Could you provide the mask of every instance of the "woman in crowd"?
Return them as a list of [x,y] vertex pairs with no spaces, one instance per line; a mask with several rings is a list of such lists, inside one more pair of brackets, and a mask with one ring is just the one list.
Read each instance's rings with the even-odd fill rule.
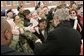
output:
[[[12,41],[13,43],[12,42],[10,47],[15,49],[19,51],[20,52],[29,53],[33,53],[34,45],[34,43],[40,42],[40,41],[37,36],[36,36],[29,31],[25,31],[24,29],[23,20],[22,22],[20,18],[17,14],[14,19],[14,21],[16,25],[17,26],[20,33],[19,36],[19,38],[15,39],[18,41],[16,42],[18,43],[14,44],[15,41],[14,40]],[[33,43],[30,42],[33,41]],[[14,46],[16,47],[11,47]]]
[[80,18],[79,15],[78,15],[76,10],[74,9],[73,9],[69,11],[70,15],[70,21],[73,28],[74,29],[78,30],[80,33],[82,31],[82,27],[80,22]]
[[44,43],[46,41],[47,37],[47,21],[45,19],[41,19],[40,21],[39,19],[38,30],[39,31],[38,33],[37,31],[33,33]]
[[12,10],[13,9],[9,9],[7,12],[7,20],[6,18],[7,21],[10,25],[12,29],[13,39],[12,43],[15,45],[9,45],[12,46],[13,48],[17,47],[15,46],[18,41],[19,36],[19,32],[18,28],[14,22],[13,15],[14,17]]
[[14,18],[13,20],[14,15],[12,9],[9,9],[7,12],[7,21],[11,26],[13,34],[19,34],[19,33],[16,26],[14,22]]

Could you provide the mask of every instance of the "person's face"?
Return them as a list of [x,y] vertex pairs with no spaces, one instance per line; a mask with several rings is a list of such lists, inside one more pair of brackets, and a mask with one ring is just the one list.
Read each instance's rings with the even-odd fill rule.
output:
[[76,12],[75,11],[71,11],[71,16],[76,16]]
[[20,17],[18,16],[15,17],[15,22],[19,23],[20,21]]
[[27,14],[29,15],[26,15],[26,19],[30,19],[31,18],[31,14]]
[[13,12],[9,12],[7,15],[9,15],[7,16],[12,18],[13,16]]
[[83,11],[80,11],[80,14],[83,18]]
[[39,13],[39,17],[40,16],[43,14],[43,10],[42,9]]
[[79,10],[78,9],[78,14],[83,17],[83,11]]
[[43,9],[44,13],[47,14],[48,14],[48,8],[46,7],[44,8]]
[[33,19],[37,19],[38,18],[38,14],[37,13],[33,13],[32,16]]
[[52,24],[55,28],[59,23],[60,22],[58,18],[58,17],[54,18],[53,17]]
[[42,30],[46,29],[47,25],[46,21],[42,22],[40,22],[39,25],[40,29]]

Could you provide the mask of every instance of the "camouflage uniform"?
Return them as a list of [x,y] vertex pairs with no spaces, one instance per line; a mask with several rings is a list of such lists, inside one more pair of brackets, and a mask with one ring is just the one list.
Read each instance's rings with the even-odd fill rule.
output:
[[9,47],[14,48],[12,49],[16,49],[16,46],[19,40],[19,35],[13,35],[13,38]]
[[34,42],[38,39],[37,36],[36,36],[32,33],[28,31],[25,31],[24,34],[21,34],[19,40],[17,47],[17,50],[21,52],[29,53],[33,53],[33,51],[30,46],[28,42],[30,40],[32,40]]
[[[17,35],[13,35],[13,38],[10,45],[11,48],[16,49],[17,44],[19,40],[19,34]],[[16,24],[17,26],[18,27],[22,28],[23,26],[23,22],[21,21],[20,23]]]
[[[34,34],[29,31],[26,31],[24,30],[24,33],[19,35],[19,39],[17,36],[16,39],[13,39],[11,44],[10,47],[17,50],[17,51],[21,52],[28,53],[32,54],[33,52],[33,51],[28,42],[30,40],[32,40],[34,43],[38,38],[38,37],[34,35]],[[16,26],[23,28],[24,29],[24,28],[23,24],[19,24]],[[15,36],[14,35],[14,37],[15,37]]]
[[[17,51],[21,52],[28,53],[32,54],[33,52],[33,51],[30,46],[28,42],[28,40],[32,40],[34,42],[38,39],[37,36],[36,36],[32,33],[28,31],[24,31],[26,32],[24,34],[20,34],[19,39],[20,40],[16,39],[16,40],[13,39],[11,44],[10,47],[17,50]],[[17,37],[16,36],[16,38],[17,38]]]
[[24,17],[23,13],[19,12],[18,14],[22,22],[23,20],[24,22]]

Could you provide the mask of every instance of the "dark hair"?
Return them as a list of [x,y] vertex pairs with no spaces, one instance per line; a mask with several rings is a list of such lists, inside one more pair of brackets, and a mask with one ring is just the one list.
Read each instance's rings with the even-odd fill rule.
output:
[[43,19],[39,20],[39,22],[38,26],[40,27],[40,23],[45,22],[47,23],[44,25],[47,25],[46,30],[48,29],[48,21],[46,19],[42,18]]
[[24,16],[27,15],[31,13],[30,10],[26,9],[28,10],[24,10],[23,13]]
[[39,20],[39,23],[46,21],[47,23],[47,20],[42,18],[42,19]]
[[12,9],[8,9],[10,10],[7,10],[7,13],[12,12]]
[[37,5],[35,6],[35,10],[36,10],[41,6]]
[[39,1],[38,4],[39,5],[42,3]]

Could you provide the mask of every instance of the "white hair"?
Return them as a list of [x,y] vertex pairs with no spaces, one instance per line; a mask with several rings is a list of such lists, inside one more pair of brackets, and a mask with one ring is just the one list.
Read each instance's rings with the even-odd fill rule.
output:
[[63,8],[59,9],[58,8],[54,14],[54,18],[58,17],[59,20],[68,20],[69,18],[69,11]]

